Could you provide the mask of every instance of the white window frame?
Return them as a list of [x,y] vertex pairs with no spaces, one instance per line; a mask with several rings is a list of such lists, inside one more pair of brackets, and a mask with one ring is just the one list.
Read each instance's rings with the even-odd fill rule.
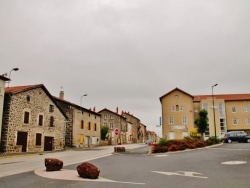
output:
[[174,124],[174,118],[173,117],[169,117],[169,124]]
[[246,105],[245,108],[245,112],[249,112],[249,108],[250,109],[248,105]]
[[104,118],[106,121],[107,119],[107,115],[105,113]]
[[183,124],[187,124],[188,120],[187,117],[182,117],[182,122]]
[[114,129],[114,123],[112,122],[110,122],[110,129]]
[[245,123],[246,125],[250,125],[250,118],[248,117],[245,118]]
[[233,125],[238,125],[238,121],[237,118],[234,118],[232,119]]

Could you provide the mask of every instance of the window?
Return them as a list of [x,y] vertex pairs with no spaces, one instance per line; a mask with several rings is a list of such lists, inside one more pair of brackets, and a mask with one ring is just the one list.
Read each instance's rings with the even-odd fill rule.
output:
[[173,117],[169,117],[169,124],[173,124],[174,122],[174,118]]
[[36,146],[41,146],[41,144],[42,134],[40,133],[36,133]]
[[176,105],[176,111],[179,111],[179,105]]
[[183,124],[187,124],[187,117],[182,117],[182,122]]
[[202,109],[205,109],[208,113],[208,104],[206,103],[202,103]]
[[43,115],[40,114],[38,117],[38,124],[39,126],[43,126]]
[[249,112],[249,108],[250,110],[249,106],[245,106],[245,112]]
[[88,130],[91,130],[91,123],[89,121],[88,126]]
[[110,123],[110,129],[113,129],[113,123]]
[[25,111],[24,114],[24,122],[25,124],[29,124],[29,120],[30,114],[28,111]]
[[236,118],[234,118],[233,121],[233,125],[237,125],[238,123]]
[[107,126],[107,123],[104,123],[104,126]]
[[180,111],[183,111],[183,106],[180,106]]
[[81,129],[84,129],[84,122],[85,121],[81,120]]
[[49,112],[54,112],[54,105],[49,105]]
[[30,102],[30,96],[28,94],[26,97],[27,102]]
[[175,95],[175,98],[178,99],[180,97],[177,95]]
[[107,119],[107,115],[104,115],[104,119],[106,120]]
[[175,111],[175,106],[172,106],[172,111]]
[[248,125],[250,125],[250,118],[248,116],[245,120],[245,124]]
[[110,119],[114,119],[114,115],[112,113],[110,116]]
[[232,112],[235,113],[236,111],[236,106],[232,106]]
[[54,127],[54,117],[52,115],[50,118],[50,122],[49,123],[50,127]]
[[97,124],[95,122],[94,127],[94,131],[97,131]]

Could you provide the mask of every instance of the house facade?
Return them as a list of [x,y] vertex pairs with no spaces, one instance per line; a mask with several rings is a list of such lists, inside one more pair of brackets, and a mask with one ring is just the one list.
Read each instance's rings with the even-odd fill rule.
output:
[[[5,88],[5,82],[10,81],[11,80],[5,77],[0,75],[0,134],[2,131],[2,125],[3,109],[4,102]],[[1,133],[0,135],[0,147],[1,145]]]
[[160,100],[162,108],[162,136],[168,139],[182,139],[186,136],[188,136],[191,129],[195,128],[194,121],[198,116],[200,110],[205,109],[208,113],[209,125],[207,130],[205,133],[205,138],[213,136],[219,136],[227,132],[235,130],[241,130],[245,131],[250,135],[250,94],[239,94],[217,95],[191,95],[183,91],[178,88],[176,88],[171,91],[160,97]]
[[128,123],[125,117],[119,114],[118,112],[118,108],[117,107],[116,112],[114,112],[106,108],[102,110],[97,113],[101,114],[101,126],[108,126],[109,128],[109,139],[113,140],[112,141],[112,144],[120,144],[127,143],[127,141],[131,141],[131,132],[129,133],[128,127]]
[[139,143],[141,136],[141,131],[140,133],[141,125],[140,119],[139,119],[132,114],[131,114],[128,112],[122,112],[122,114],[121,115],[126,118],[126,120],[132,124],[132,143]]
[[67,117],[55,102],[53,98],[43,84],[37,84],[39,85],[34,85],[11,87],[5,89],[4,109],[3,113],[1,146],[1,150],[6,153],[21,152],[38,152],[45,151],[60,150],[64,148],[65,141],[64,137],[65,127],[65,121]]
[[162,131],[163,137],[165,137],[169,139],[180,139],[184,137],[189,135],[189,132],[194,126],[193,101],[193,96],[177,88],[162,96],[160,99],[162,107]]
[[73,147],[82,148],[99,146],[100,140],[100,129],[101,115],[93,111],[87,109],[75,104],[68,101],[64,100],[64,93],[65,92],[61,91],[59,97],[60,98],[54,97],[54,98],[56,102],[67,116],[69,118],[66,124],[65,139],[65,145],[69,147]]

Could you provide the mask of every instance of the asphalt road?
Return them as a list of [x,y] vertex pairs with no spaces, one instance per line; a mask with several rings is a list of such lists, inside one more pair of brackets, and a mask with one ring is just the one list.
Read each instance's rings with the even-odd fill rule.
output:
[[[194,188],[198,187],[207,188],[229,188],[233,187],[242,188],[250,188],[250,144],[242,143],[234,143],[230,144],[224,144],[216,147],[182,152],[157,154],[147,155],[148,146],[143,145],[139,145],[133,148],[127,149],[127,152],[123,153],[109,155],[108,152],[112,153],[112,148],[93,151],[79,151],[79,155],[84,155],[84,152],[88,152],[89,161],[101,169],[100,177],[96,180],[90,180],[81,178],[77,175],[76,168],[81,162],[72,161],[71,165],[68,161],[61,171],[55,172],[46,172],[43,166],[31,171],[10,175],[0,178],[0,187],[10,188],[14,187],[37,188],[44,187],[49,188],[56,187],[107,188],[150,188],[154,187],[161,188]],[[11,164],[3,164],[0,158],[0,174],[2,171],[2,166],[15,165],[14,158]],[[22,157],[16,157],[16,162],[21,161]],[[78,151],[74,151],[74,156],[76,156]],[[97,158],[97,153],[103,154]],[[32,158],[39,158],[37,155]],[[58,153],[58,157],[63,155]],[[91,156],[96,159],[91,160]]]

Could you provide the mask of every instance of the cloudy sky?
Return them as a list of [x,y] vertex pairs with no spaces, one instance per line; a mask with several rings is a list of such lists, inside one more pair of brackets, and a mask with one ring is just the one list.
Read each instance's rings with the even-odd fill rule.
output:
[[82,98],[82,105],[87,109],[95,107],[97,111],[106,108],[114,111],[118,106],[120,111],[128,111],[141,120],[149,129],[160,133],[160,128],[156,128],[161,114],[161,106],[159,97],[177,87],[192,95],[201,94],[211,94],[211,86],[218,83],[214,90],[214,94],[235,93],[250,93],[250,0],[244,0],[39,0],[0,0],[0,74],[9,73],[12,68],[17,67],[21,70],[11,73],[11,81],[10,86],[35,84],[44,84],[51,94],[58,96],[62,87],[65,93],[65,99],[79,105],[82,94],[89,94]]

